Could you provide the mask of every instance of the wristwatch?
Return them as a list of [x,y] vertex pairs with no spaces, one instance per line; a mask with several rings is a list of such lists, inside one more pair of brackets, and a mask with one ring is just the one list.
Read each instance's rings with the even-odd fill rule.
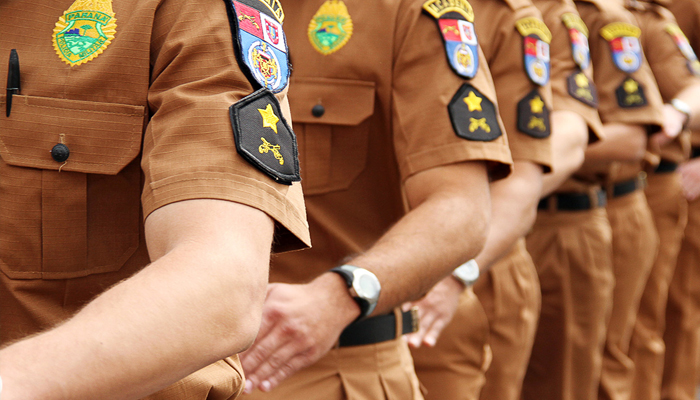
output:
[[376,307],[381,290],[381,284],[375,275],[368,270],[350,265],[343,265],[329,270],[338,274],[345,279],[351,296],[356,302],[360,308],[361,313],[357,320],[362,319],[370,315]]
[[683,101],[676,98],[675,98],[670,101],[670,105],[675,109],[680,112],[684,114],[686,117],[685,121],[683,125],[683,128],[685,128],[690,120],[691,114],[691,109],[688,105],[688,104]]
[[467,287],[472,286],[478,279],[480,274],[478,265],[474,259],[472,259],[458,267],[452,272],[452,276],[463,284]]

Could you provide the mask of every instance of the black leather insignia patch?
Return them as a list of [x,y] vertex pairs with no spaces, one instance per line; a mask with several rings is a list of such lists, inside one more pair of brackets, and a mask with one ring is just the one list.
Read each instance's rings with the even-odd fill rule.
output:
[[646,106],[648,103],[645,95],[643,86],[632,77],[627,77],[616,90],[616,96],[618,101],[618,105],[623,108],[634,108]]
[[465,83],[458,90],[449,104],[448,109],[453,127],[457,136],[468,140],[479,141],[491,141],[501,136],[502,134],[498,121],[496,107],[490,100],[470,84]]
[[551,133],[550,118],[550,111],[544,101],[538,89],[534,89],[518,103],[518,129],[522,132],[532,137],[540,139],[549,137]]
[[575,99],[591,107],[596,108],[598,107],[598,96],[595,84],[582,71],[578,70],[570,75],[567,80],[569,94]]
[[234,139],[238,153],[249,162],[278,182],[289,185],[296,181],[300,181],[298,154],[296,139],[295,135],[283,116],[278,101],[272,93],[265,89],[260,89],[231,106],[229,112],[234,134]]

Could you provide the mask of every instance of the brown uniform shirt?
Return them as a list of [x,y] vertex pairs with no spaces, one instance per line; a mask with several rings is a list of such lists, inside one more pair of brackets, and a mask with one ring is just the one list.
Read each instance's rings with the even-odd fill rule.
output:
[[[510,155],[505,134],[492,141],[467,140],[457,136],[447,107],[452,101],[465,103],[466,98],[454,96],[466,83],[479,90],[483,96],[479,107],[485,109],[487,102],[495,102],[494,88],[482,54],[479,49],[479,71],[473,79],[466,81],[451,70],[436,19],[422,9],[424,1],[408,0],[375,1],[351,0],[335,3],[322,0],[285,3],[287,14],[296,16],[285,24],[294,64],[290,94],[295,130],[298,138],[304,187],[314,249],[273,258],[271,281],[304,282],[341,263],[344,258],[367,249],[405,213],[401,183],[411,175],[434,167],[471,160],[486,160],[492,165],[491,172],[501,177],[508,169]],[[334,41],[324,41],[323,19],[338,21],[340,36]],[[500,125],[497,121],[488,127],[492,132]]]
[[[591,143],[603,138],[602,125],[597,109],[598,101],[597,90],[593,81],[593,67],[590,58],[588,39],[590,32],[585,24],[581,19],[575,5],[572,0],[533,0],[534,5],[542,12],[545,23],[549,26],[553,37],[551,45],[552,73],[551,84],[555,110],[575,112],[585,120],[589,128]],[[575,173],[571,178],[564,182],[558,192],[582,192],[588,189],[590,182],[580,181]]]
[[[700,2],[693,0],[672,0],[667,6],[670,11],[672,11],[681,30],[686,36],[691,46],[697,55],[700,50]],[[693,147],[700,147],[700,131],[694,131],[691,136],[691,140]]]
[[[647,126],[650,131],[657,131],[663,122],[662,101],[654,77],[641,49],[633,41],[626,38],[635,36],[627,31],[636,27],[635,19],[618,1],[590,0],[579,0],[575,2],[581,16],[591,32],[589,39],[591,55],[594,71],[594,80],[597,86],[599,98],[599,114],[603,123],[620,123]],[[595,180],[606,176],[608,180],[619,181],[634,178],[641,169],[641,163],[617,163],[611,175],[609,166],[585,161],[582,170],[584,174]],[[633,66],[630,71],[622,71],[613,58],[618,57],[618,64],[622,64],[623,60],[630,61],[629,53],[636,53],[630,60]],[[639,102],[642,90],[645,101]],[[623,27],[622,31],[614,28]],[[639,38],[639,30],[635,35]]]
[[[310,243],[300,184],[286,185],[277,183],[237,154],[228,108],[254,91],[235,59],[234,42],[225,3],[219,0],[165,1],[136,0],[87,2],[82,0],[28,1],[0,3],[0,14],[9,21],[0,25],[0,54],[7,58],[12,48],[18,52],[21,77],[21,92],[13,97],[11,115],[0,122],[0,327],[0,342],[10,341],[61,322],[106,288],[135,273],[149,263],[142,220],[157,208],[178,201],[203,198],[229,200],[258,208],[277,220],[277,249],[295,249]],[[64,163],[51,158],[51,149],[60,142],[71,151]],[[8,62],[1,62],[0,75],[8,75]],[[91,47],[75,50],[96,37]],[[5,109],[5,95],[0,104]]]
[[[499,112],[503,120],[508,136],[508,141],[514,160],[530,161],[543,166],[546,171],[551,169],[552,159],[550,137],[551,132],[549,113],[552,107],[551,89],[548,78],[543,85],[534,83],[529,77],[526,69],[524,35],[516,28],[516,24],[531,20],[542,21],[542,16],[529,0],[510,0],[506,1],[474,0],[469,2],[474,6],[476,31],[494,80],[499,106]],[[537,128],[530,128],[533,119],[539,119],[548,125],[546,137],[532,135],[531,131],[537,134]],[[551,38],[546,30],[538,38],[545,43],[538,46],[548,46]],[[545,105],[538,105],[544,112],[532,112],[538,110],[537,96]],[[549,50],[545,49],[546,62],[549,66]],[[530,58],[528,65],[532,68],[535,62],[535,58]]]
[[[696,68],[681,50],[678,43],[687,43],[687,39],[680,30],[672,13],[660,4],[656,4],[649,2],[636,2],[627,7],[636,18],[639,26],[642,30],[642,45],[653,73],[654,73],[660,93],[664,102],[668,103],[680,92],[685,88],[700,81],[694,73],[691,68]],[[660,155],[662,159],[672,162],[679,163],[687,159],[690,149],[689,135],[681,134],[677,139],[662,148]]]

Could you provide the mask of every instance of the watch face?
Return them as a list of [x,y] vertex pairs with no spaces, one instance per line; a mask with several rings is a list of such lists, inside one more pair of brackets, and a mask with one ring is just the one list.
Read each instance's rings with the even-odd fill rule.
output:
[[370,274],[366,274],[358,274],[359,276],[356,275],[356,280],[353,286],[358,296],[365,299],[374,299],[378,298],[380,290],[380,285],[378,281],[374,275]]
[[473,282],[477,280],[479,276],[479,268],[476,262],[474,262],[471,259],[470,261],[457,268],[454,272],[460,279],[466,282]]

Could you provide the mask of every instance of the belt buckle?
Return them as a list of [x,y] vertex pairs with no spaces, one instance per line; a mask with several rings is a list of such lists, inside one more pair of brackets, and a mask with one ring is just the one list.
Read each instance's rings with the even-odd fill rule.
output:
[[414,333],[418,331],[420,327],[420,320],[419,316],[418,307],[412,307],[410,310],[412,322],[412,331],[410,332]]

